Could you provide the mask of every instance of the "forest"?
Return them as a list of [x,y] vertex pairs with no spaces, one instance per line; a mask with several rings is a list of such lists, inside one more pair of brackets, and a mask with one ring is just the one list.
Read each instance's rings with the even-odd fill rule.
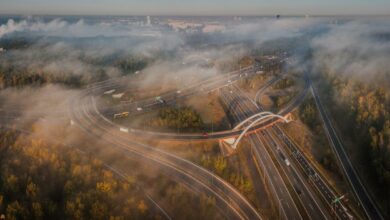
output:
[[[187,187],[170,179],[162,172],[154,173],[144,173],[129,175],[124,179],[108,167],[101,160],[81,152],[76,148],[59,144],[53,144],[29,134],[25,134],[9,128],[0,128],[0,216],[13,220],[20,219],[109,219],[113,220],[128,219],[166,219],[164,215],[150,199],[151,197],[173,217],[188,219],[202,219],[209,217],[216,219],[222,218],[215,208],[215,198],[203,194],[198,195],[189,191]],[[215,163],[219,173],[226,173],[226,161],[219,157]],[[151,195],[147,196],[145,190],[139,187],[141,183],[152,188]],[[235,177],[236,181],[243,181],[242,177]],[[193,212],[194,208],[198,212]]]
[[324,71],[322,75],[316,75],[323,100],[329,108],[331,114],[334,122],[344,138],[344,142],[356,161],[361,172],[360,174],[366,176],[366,182],[373,186],[370,187],[381,201],[384,210],[390,210],[390,107],[390,90],[384,74],[368,81],[357,77],[348,77]]
[[[127,219],[131,218],[160,219],[159,215],[152,211],[144,197],[135,186],[132,178],[121,180],[112,172],[106,169],[101,161],[84,156],[71,148],[59,145],[50,144],[39,138],[32,138],[25,134],[5,128],[0,130],[0,213],[8,219]],[[119,206],[116,204],[126,204]]]

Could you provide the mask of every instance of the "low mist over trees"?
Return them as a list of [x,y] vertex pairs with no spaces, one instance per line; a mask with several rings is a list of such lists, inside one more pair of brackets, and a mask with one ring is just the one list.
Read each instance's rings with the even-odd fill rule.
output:
[[[364,82],[359,78],[344,77],[340,75],[329,74],[325,73],[320,79],[323,97],[330,109],[337,125],[346,138],[347,143],[352,142],[351,151],[355,151],[354,155],[359,155],[363,159],[365,170],[371,178],[370,182],[374,182],[378,187],[374,189],[381,199],[386,201],[381,204],[387,204],[386,210],[390,210],[389,202],[390,194],[390,118],[390,89],[383,86],[383,82],[373,83]],[[305,116],[310,118],[309,107],[305,111]]]
[[49,144],[39,139],[31,139],[14,131],[0,129],[0,215],[4,214],[7,219],[137,219],[158,219],[158,214],[154,214],[142,194],[136,188],[133,180],[121,181],[110,171],[104,168],[103,164],[99,160],[87,158],[73,149],[57,145]]

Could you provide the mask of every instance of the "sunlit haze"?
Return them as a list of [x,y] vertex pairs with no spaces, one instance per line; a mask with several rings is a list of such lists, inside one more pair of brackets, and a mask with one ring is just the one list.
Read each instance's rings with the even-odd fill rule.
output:
[[197,220],[305,220],[384,220],[390,217],[390,0],[356,0],[337,1],[301,0],[193,0],[69,0],[65,1],[43,0],[0,0],[0,220],[82,219],[101,220],[170,220],[174,219]]
[[332,0],[327,1],[317,0],[297,0],[293,1],[289,0],[278,0],[274,1],[260,0],[215,0],[211,1],[203,0],[196,1],[184,0],[146,0],[142,1],[132,0],[70,0],[66,1],[50,0],[2,0],[0,3],[0,13],[7,14],[33,14],[92,15],[272,15],[276,14],[293,15],[303,15],[307,14],[316,15],[388,15],[390,10],[390,2],[386,0],[374,0],[370,1],[362,0],[348,0],[344,1]]

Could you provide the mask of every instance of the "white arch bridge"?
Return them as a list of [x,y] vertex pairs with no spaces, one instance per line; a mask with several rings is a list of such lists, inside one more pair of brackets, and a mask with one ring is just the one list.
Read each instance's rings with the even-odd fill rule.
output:
[[238,145],[241,140],[250,129],[257,124],[263,121],[265,121],[274,118],[278,118],[283,121],[283,122],[288,123],[292,120],[289,119],[289,113],[285,116],[279,115],[268,111],[264,111],[253,115],[241,122],[232,129],[235,130],[245,127],[245,128],[241,133],[235,140],[235,138],[225,139],[224,141],[229,144],[234,149],[236,149]]

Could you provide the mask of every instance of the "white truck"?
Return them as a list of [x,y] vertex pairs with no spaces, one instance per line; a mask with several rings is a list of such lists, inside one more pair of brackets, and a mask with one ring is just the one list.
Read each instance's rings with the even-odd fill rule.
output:
[[120,127],[120,131],[126,133],[128,133],[129,132],[128,128]]
[[115,92],[117,90],[113,89],[111,90],[106,91],[105,90],[104,95],[109,95]]

